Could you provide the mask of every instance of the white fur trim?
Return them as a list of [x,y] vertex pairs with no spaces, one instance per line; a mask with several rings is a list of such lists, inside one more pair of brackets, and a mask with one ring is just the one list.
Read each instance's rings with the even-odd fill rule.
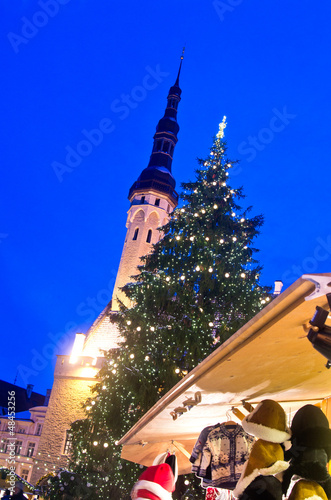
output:
[[310,497],[306,497],[305,500],[323,500],[322,497],[321,497],[317,495],[314,495]]
[[244,430],[249,434],[253,435],[258,438],[267,441],[275,443],[283,443],[291,438],[291,432],[288,428],[284,431],[279,430],[270,428],[247,420],[251,414],[244,418],[241,424]]
[[278,461],[269,467],[260,469],[256,469],[249,475],[245,477],[246,466],[247,468],[248,461],[247,461],[244,469],[240,478],[237,483],[236,487],[233,491],[233,496],[238,497],[254,479],[260,475],[267,476],[273,475],[280,472],[284,471],[290,466],[289,462],[283,461]]
[[[157,483],[145,480],[140,480],[134,485],[133,490],[133,491],[138,492],[138,490],[144,489],[149,491],[160,498],[160,500],[171,500],[172,498],[172,494],[165,489],[160,485]],[[136,500],[139,500],[140,497],[137,497]]]

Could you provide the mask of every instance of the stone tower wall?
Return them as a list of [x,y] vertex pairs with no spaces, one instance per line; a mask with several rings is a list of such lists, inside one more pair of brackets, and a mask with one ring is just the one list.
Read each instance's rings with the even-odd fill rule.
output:
[[82,404],[90,395],[90,389],[96,383],[95,377],[104,362],[104,358],[93,359],[89,357],[79,357],[78,361],[74,364],[70,364],[70,356],[58,356],[55,369],[53,386],[40,439],[38,450],[30,483],[35,484],[38,479],[48,472],[58,470],[59,467],[67,468],[67,456],[63,454],[66,435],[66,431],[70,428],[71,423],[79,419],[84,418],[84,413],[82,408]]
[[[148,254],[152,250],[152,245],[158,242],[161,237],[161,234],[158,228],[164,225],[168,220],[169,215],[174,208],[173,202],[165,195],[157,192],[149,191],[148,192],[136,193],[131,203],[126,224],[127,228],[127,232],[121,258],[113,293],[112,308],[113,312],[120,309],[117,300],[118,297],[128,308],[131,305],[126,297],[120,289],[122,287],[132,280],[131,276],[139,274],[138,267],[141,263],[140,257]],[[150,230],[152,231],[150,243],[148,240],[148,236]],[[142,196],[145,196],[144,203],[141,203]],[[155,205],[156,200],[160,200],[158,205]]]

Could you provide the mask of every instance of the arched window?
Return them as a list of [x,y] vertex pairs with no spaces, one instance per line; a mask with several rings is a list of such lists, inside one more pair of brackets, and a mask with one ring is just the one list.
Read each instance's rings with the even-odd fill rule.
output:
[[152,231],[153,230],[149,229],[146,241],[148,243],[152,242],[151,241],[152,235]]
[[168,141],[164,141],[163,144],[162,151],[166,153],[168,152],[169,147],[169,143]]
[[142,196],[140,202],[140,204],[144,204],[145,202],[145,196]]
[[138,235],[139,231],[139,228],[136,228],[134,233],[133,240],[137,240]]
[[160,198],[156,198],[155,201],[155,206],[160,206]]

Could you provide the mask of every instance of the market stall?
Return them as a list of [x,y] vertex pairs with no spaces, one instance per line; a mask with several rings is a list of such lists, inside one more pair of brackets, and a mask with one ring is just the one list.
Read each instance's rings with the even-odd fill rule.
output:
[[[331,290],[331,273],[301,277],[284,292],[277,297],[214,352],[189,373],[146,413],[119,442],[122,447],[122,458],[147,466],[151,465],[158,454],[168,451],[176,453],[180,474],[191,472],[190,455],[201,430],[209,425],[230,420],[240,422],[243,415],[247,415],[250,403],[254,406],[264,399],[269,398],[280,403],[288,415],[289,420],[298,409],[307,403],[318,404],[330,420],[331,414],[331,371],[326,368],[326,360],[307,338],[307,334],[311,326],[309,322],[313,318],[317,306],[326,310],[330,309],[327,295]],[[331,324],[331,319],[327,318],[326,323]]]

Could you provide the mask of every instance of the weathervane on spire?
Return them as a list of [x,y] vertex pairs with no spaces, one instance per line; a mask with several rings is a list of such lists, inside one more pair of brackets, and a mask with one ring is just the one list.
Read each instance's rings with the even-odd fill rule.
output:
[[222,139],[224,136],[224,129],[225,129],[227,124],[226,123],[226,116],[224,116],[222,121],[219,125],[219,131],[216,135],[217,139]]
[[185,47],[184,45],[182,52],[182,54],[180,60],[180,64],[178,73],[177,78],[175,84],[175,86],[179,86],[179,79],[182,63],[182,62],[184,58]]

